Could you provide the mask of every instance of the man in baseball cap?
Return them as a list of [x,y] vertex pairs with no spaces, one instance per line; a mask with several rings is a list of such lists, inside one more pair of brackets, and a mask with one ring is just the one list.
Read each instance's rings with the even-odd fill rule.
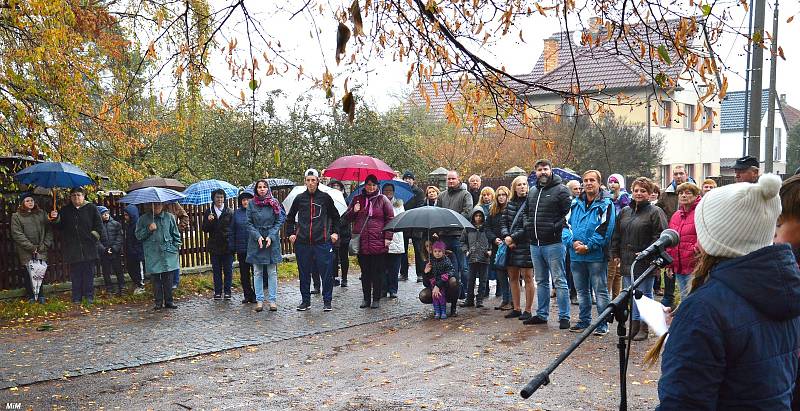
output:
[[733,167],[735,174],[735,181],[738,183],[744,182],[753,183],[757,183],[759,176],[759,162],[754,156],[745,156],[738,159]]

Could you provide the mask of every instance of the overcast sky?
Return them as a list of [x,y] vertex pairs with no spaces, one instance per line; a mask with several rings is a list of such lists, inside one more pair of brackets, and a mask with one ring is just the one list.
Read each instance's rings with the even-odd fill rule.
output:
[[[382,59],[373,58],[368,65],[356,68],[348,67],[344,64],[337,66],[335,60],[335,33],[337,22],[332,20],[330,11],[326,10],[321,14],[299,13],[292,21],[287,21],[288,16],[306,2],[291,0],[287,8],[276,13],[274,3],[267,1],[250,1],[246,3],[250,12],[271,33],[279,35],[282,48],[299,63],[303,65],[304,72],[320,77],[326,66],[336,77],[336,97],[341,98],[344,79],[350,77],[349,86],[363,85],[357,93],[372,106],[383,110],[400,103],[399,97],[412,90],[406,83],[407,63],[392,62],[390,57]],[[535,15],[521,23],[525,44],[515,35],[510,35],[490,47],[478,51],[481,57],[500,66],[505,66],[510,73],[521,74],[531,70],[543,48],[543,40],[561,29],[559,20]],[[800,65],[800,16],[791,23],[786,23],[787,17],[800,13],[800,0],[780,4],[781,12],[778,42],[783,48],[787,60],[779,59],[777,73],[778,94],[786,94],[788,103],[800,109],[800,82],[797,78]],[[743,90],[746,64],[745,49],[746,43],[742,37],[728,36],[714,49],[729,69],[723,73],[728,76],[729,91]],[[313,89],[313,84],[307,79],[297,80],[296,70],[284,76],[261,77],[260,92],[279,88],[288,92],[290,101],[300,94],[311,92],[323,104],[323,91]],[[219,73],[210,93],[217,98],[225,98],[228,102],[235,101],[247,85],[236,80],[226,79],[226,64],[222,55],[212,52],[212,69]],[[728,24],[741,27],[742,33],[747,31],[747,16],[742,7],[733,6],[737,0],[719,0],[718,4],[730,6],[731,18]],[[239,21],[232,21],[218,40],[221,44],[225,44],[230,36],[238,37],[240,50],[245,41],[243,24]],[[763,87],[769,87],[769,53],[765,52]],[[774,3],[768,3],[766,26],[771,33]],[[322,31],[321,41],[312,38],[308,32],[315,26]],[[210,3],[217,9],[230,1],[216,0]],[[365,30],[369,20],[365,18]]]

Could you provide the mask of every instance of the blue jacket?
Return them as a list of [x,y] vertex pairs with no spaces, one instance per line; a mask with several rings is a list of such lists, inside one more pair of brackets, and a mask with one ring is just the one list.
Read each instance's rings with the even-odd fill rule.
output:
[[[567,245],[571,261],[592,262],[605,262],[608,258],[608,252],[616,222],[616,213],[611,199],[599,195],[587,208],[586,195],[582,195],[572,201],[568,223],[572,231],[571,242]],[[589,252],[585,254],[578,254],[571,245],[575,241],[580,241],[589,248]]]
[[125,227],[124,250],[126,257],[132,261],[143,261],[144,254],[143,249],[142,242],[136,238],[135,233],[136,227],[139,217],[139,212],[137,206],[131,204],[126,206],[125,211],[129,216],[129,221]]
[[[282,261],[282,255],[279,235],[280,229],[286,219],[286,214],[282,206],[280,209],[280,213],[278,216],[269,205],[265,206],[257,206],[254,201],[250,201],[246,213],[249,236],[246,261],[251,264],[276,264]],[[269,248],[258,248],[258,237],[271,238],[271,243]]]
[[231,226],[231,246],[234,252],[246,254],[248,250],[248,245],[250,232],[247,226],[247,210],[240,207],[234,211]]
[[781,244],[766,247],[741,257],[720,262],[711,272],[709,280],[689,295],[676,312],[670,328],[662,359],[662,372],[658,387],[660,403],[658,410],[789,410],[799,363],[800,329],[800,272],[789,245]]

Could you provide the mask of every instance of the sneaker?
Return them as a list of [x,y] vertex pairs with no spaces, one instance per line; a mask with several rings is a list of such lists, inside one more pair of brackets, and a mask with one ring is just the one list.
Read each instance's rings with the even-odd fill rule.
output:
[[523,321],[523,324],[528,325],[536,325],[547,324],[547,320],[543,319],[537,316],[533,316],[527,320]]
[[224,300],[231,300],[232,298],[231,294],[225,294],[224,296]]
[[532,313],[525,311],[518,317],[519,320],[524,321],[528,320],[532,318]]
[[178,308],[177,305],[173,304],[167,304],[166,303],[165,308],[170,309],[176,309]]
[[603,329],[597,328],[593,333],[593,335],[598,336],[603,336],[607,334],[608,334],[608,329]]
[[360,306],[359,307],[363,309],[364,308],[368,308],[370,307],[370,303],[369,300],[364,300]]
[[153,310],[157,311],[162,309],[162,306],[160,305],[155,305],[153,308]]
[[474,306],[474,302],[470,300],[467,300],[459,304],[459,306],[462,307],[472,307]]
[[479,300],[480,301],[476,301],[475,307],[478,308],[480,308],[484,307],[484,306],[483,302]]
[[389,298],[391,299],[395,299],[397,298],[397,294],[395,293],[389,293]]
[[269,306],[269,311],[273,311],[273,312],[278,310],[276,303],[270,303]]
[[325,302],[324,304],[323,311],[328,312],[332,311],[332,303],[330,302]]
[[309,294],[320,294],[321,292],[319,288],[315,288],[309,292],[311,293]]
[[347,280],[341,280],[341,282],[340,286],[344,288],[348,287],[348,285]]
[[301,304],[296,307],[297,311],[305,311],[309,309],[310,305],[310,303],[302,302]]
[[256,307],[254,311],[257,312],[262,312],[263,310],[263,304],[262,302],[258,302]]
[[508,318],[509,319],[513,318],[517,318],[522,314],[520,311],[516,310],[512,310],[512,311],[505,315],[504,318]]
[[340,286],[341,283],[339,279],[338,278],[334,278],[333,281],[333,285],[336,286]]
[[579,324],[576,324],[576,325],[569,327],[569,331],[575,333],[579,333],[583,332],[586,328],[586,327]]
[[133,292],[134,295],[139,295],[145,293],[145,288],[143,287],[137,287]]
[[559,322],[559,329],[569,329],[570,327],[570,323],[569,319],[560,319]]
[[220,294],[214,294],[213,298],[215,301],[219,301],[222,300],[222,295]]

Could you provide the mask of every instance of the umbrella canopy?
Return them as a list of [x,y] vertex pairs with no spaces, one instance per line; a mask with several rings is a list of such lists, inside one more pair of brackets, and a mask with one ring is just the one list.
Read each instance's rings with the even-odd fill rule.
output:
[[464,218],[461,214],[446,208],[430,206],[424,206],[403,212],[394,217],[384,228],[384,230],[396,232],[400,231],[417,230],[456,229],[476,229],[466,218]]
[[564,181],[564,182],[572,180],[582,181],[582,177],[578,175],[570,170],[558,168],[554,168],[553,170],[553,174],[559,175]]
[[128,188],[129,192],[147,187],[155,187],[166,188],[171,189],[177,191],[182,191],[187,187],[176,179],[153,176],[137,182],[132,183]]
[[[266,180],[270,188],[271,189],[275,189],[292,187],[296,186],[296,183],[288,179],[282,178],[268,178]],[[246,187],[245,187],[243,191],[255,195],[255,181]]]
[[380,180],[390,180],[396,177],[393,169],[381,160],[373,157],[361,155],[351,155],[342,157],[332,162],[325,170],[323,174],[325,176],[337,179],[341,181],[358,181],[363,182],[366,177],[371,174],[375,175]]
[[16,179],[24,184],[33,185],[49,188],[57,187],[66,188],[71,188],[94,184],[94,182],[86,173],[76,166],[70,163],[62,162],[45,162],[30,166],[15,174]]
[[156,187],[147,187],[135,190],[118,200],[119,202],[127,204],[163,203],[174,202],[185,197],[185,195],[181,193],[171,189]]
[[[382,191],[384,186],[388,183],[394,184],[395,190],[395,197],[400,199],[404,202],[407,202],[413,198],[414,196],[412,189],[410,185],[404,181],[400,180],[380,180],[379,182],[380,190]],[[359,194],[363,191],[364,183],[354,189],[347,198],[347,202],[349,203],[355,195]]]
[[227,182],[219,180],[212,179],[197,182],[186,188],[183,193],[186,197],[178,201],[182,204],[199,205],[209,204],[212,203],[211,193],[218,189],[222,189],[228,198],[233,198],[235,199],[238,194],[238,188]]
[[[342,193],[338,190],[323,184],[319,184],[318,190],[326,193],[331,196],[340,215],[344,214],[348,207]],[[306,186],[295,186],[282,203],[285,209],[288,213],[294,200],[298,195],[306,190]]]

